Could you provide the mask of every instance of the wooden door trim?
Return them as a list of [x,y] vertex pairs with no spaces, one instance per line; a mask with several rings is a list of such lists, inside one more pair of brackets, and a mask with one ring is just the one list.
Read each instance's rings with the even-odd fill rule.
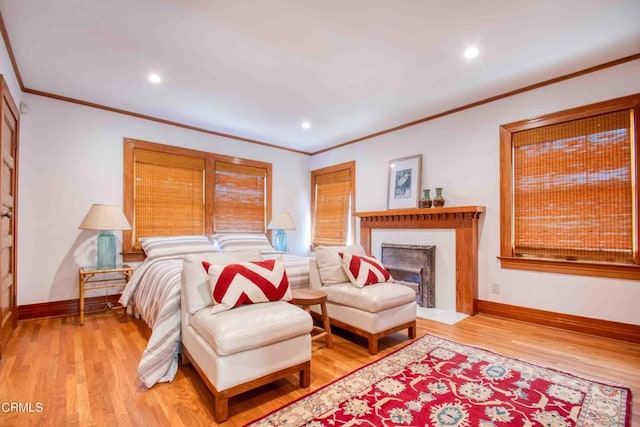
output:
[[[18,185],[17,181],[19,174],[18,166],[19,164],[19,143],[20,121],[20,115],[19,110],[11,94],[4,76],[0,75],[0,79],[2,87],[2,103],[0,107],[0,115],[4,121],[5,111],[4,111],[6,105],[9,109],[9,113],[15,118],[15,147],[13,157],[13,172],[14,178],[12,183],[13,187],[12,201],[13,207],[12,229],[13,243],[13,255],[10,269],[13,280],[13,292],[11,304],[12,306],[12,327],[14,330],[17,326],[17,322],[19,317],[17,276],[18,232],[17,221],[19,212],[18,207]],[[0,347],[0,358],[3,350]]]

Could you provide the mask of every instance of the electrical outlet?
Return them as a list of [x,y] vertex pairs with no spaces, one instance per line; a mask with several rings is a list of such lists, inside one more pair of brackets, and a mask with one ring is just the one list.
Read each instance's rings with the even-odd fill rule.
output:
[[499,294],[500,292],[500,284],[497,282],[491,282],[491,292],[495,294]]

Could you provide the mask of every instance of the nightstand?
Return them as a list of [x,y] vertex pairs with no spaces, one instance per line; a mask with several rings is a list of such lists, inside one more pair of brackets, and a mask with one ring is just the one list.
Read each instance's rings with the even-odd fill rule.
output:
[[133,273],[134,268],[125,264],[123,265],[117,265],[113,268],[99,268],[95,266],[91,266],[81,267],[79,271],[79,303],[80,325],[84,325],[84,297],[85,291],[118,287],[124,288]]

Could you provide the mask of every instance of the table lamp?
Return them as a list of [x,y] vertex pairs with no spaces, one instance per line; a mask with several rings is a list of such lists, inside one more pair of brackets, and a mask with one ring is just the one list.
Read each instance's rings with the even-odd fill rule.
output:
[[278,251],[287,252],[288,249],[287,244],[287,239],[286,230],[295,230],[295,226],[292,218],[289,213],[276,213],[266,228],[276,230],[276,233],[273,239],[274,248]]
[[99,230],[101,231],[97,239],[97,265],[98,269],[106,269],[115,268],[116,250],[116,238],[111,230],[130,230],[131,227],[119,206],[115,205],[93,204],[89,211],[80,225],[78,229],[89,230]]

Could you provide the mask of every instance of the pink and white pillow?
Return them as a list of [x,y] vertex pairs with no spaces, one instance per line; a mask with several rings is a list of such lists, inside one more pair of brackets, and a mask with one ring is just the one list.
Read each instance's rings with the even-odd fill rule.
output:
[[350,282],[357,287],[361,288],[368,285],[390,281],[391,277],[390,274],[383,265],[378,262],[376,258],[367,256],[363,256],[339,252],[342,259],[342,265],[345,272],[349,278]]
[[244,304],[249,304],[273,301],[292,301],[292,296],[284,262],[276,259],[261,261],[256,261],[222,265],[202,263],[208,273],[214,305],[212,309],[213,314],[234,308]]

